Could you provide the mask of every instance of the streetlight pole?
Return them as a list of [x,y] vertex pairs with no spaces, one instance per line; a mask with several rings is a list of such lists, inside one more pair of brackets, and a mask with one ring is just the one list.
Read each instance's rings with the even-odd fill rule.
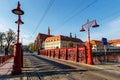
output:
[[12,10],[13,13],[17,15],[18,15],[18,20],[14,22],[17,24],[18,24],[17,37],[17,43],[19,43],[19,38],[20,28],[20,24],[24,24],[24,23],[21,19],[21,15],[25,14],[24,13],[23,10],[21,10],[19,1],[17,7],[17,8]]
[[81,32],[85,31],[84,27],[87,29],[88,33],[88,46],[87,44],[88,48],[88,54],[87,63],[91,65],[93,64],[93,62],[91,50],[90,37],[90,27],[94,27],[93,28],[100,26],[96,23],[96,20],[92,20],[92,21],[87,20],[87,22],[86,23],[82,25],[82,27],[80,31]]
[[17,7],[17,8],[12,10],[12,12],[17,15],[18,15],[18,20],[14,22],[17,24],[18,24],[17,35],[17,41],[14,45],[14,62],[12,74],[14,75],[21,74],[21,68],[23,65],[23,61],[22,63],[23,59],[22,61],[23,58],[22,45],[23,44],[19,43],[19,38],[20,28],[20,24],[24,24],[24,23],[21,19],[21,15],[25,14],[24,13],[24,12],[25,11],[21,10],[19,1]]

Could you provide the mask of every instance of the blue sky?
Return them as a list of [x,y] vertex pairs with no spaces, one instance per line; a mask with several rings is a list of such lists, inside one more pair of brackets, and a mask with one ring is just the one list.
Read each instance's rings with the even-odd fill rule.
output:
[[[47,30],[49,25],[50,27],[52,36],[53,35],[64,35],[69,36],[70,32],[71,32],[74,38],[75,34],[77,35],[77,38],[79,38],[84,41],[88,40],[87,35],[87,31],[83,32],[80,32],[81,26],[86,22],[88,18],[90,21],[96,19],[98,24],[101,26],[97,28],[92,28],[91,26],[91,39],[94,40],[101,40],[102,37],[104,37],[108,39],[108,40],[115,39],[120,39],[120,15],[120,0],[19,0],[21,4],[21,9],[24,10],[25,14],[21,16],[22,21],[23,20],[25,24],[21,25],[20,32],[20,38],[24,38],[23,40],[23,44],[29,44],[29,43],[34,41],[36,39],[35,38],[39,32],[42,33],[47,34]],[[0,32],[4,32],[8,30],[10,28],[14,30],[16,33],[17,29],[17,24],[13,23],[17,20],[17,15],[14,14],[10,11],[15,8],[16,8],[18,0],[4,0],[0,2]]]

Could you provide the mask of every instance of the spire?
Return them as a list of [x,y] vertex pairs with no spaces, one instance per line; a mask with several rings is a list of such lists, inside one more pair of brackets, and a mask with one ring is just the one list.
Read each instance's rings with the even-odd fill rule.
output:
[[50,27],[48,27],[48,35],[50,35]]

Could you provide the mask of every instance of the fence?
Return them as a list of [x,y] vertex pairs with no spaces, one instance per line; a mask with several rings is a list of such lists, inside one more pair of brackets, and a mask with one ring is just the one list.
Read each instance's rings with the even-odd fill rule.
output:
[[13,54],[5,56],[0,56],[0,64],[3,63],[9,59],[13,57]]
[[41,55],[50,57],[60,59],[68,60],[76,62],[85,63],[87,63],[87,58],[86,51],[86,47],[84,46],[79,46],[81,47],[66,48],[55,49],[45,50],[40,50],[38,51],[38,55]]
[[[87,50],[85,46],[79,46],[81,47],[66,48],[53,49],[45,50],[40,50],[38,51],[38,55],[41,55],[50,57],[60,59],[74,61],[74,62],[87,63]],[[116,52],[116,50],[113,52],[108,52],[110,51],[106,52],[106,56],[104,52],[92,52],[92,55],[93,61],[96,65],[96,63],[99,64],[100,63],[101,65],[101,62],[120,62],[120,52]]]

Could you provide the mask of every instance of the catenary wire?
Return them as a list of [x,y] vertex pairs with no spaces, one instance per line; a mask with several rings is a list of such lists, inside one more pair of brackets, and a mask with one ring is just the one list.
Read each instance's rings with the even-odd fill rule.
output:
[[70,20],[76,16],[84,11],[88,8],[90,7],[98,1],[99,0],[95,0],[89,4],[85,7],[73,15],[66,20],[64,22],[62,25],[62,26],[68,22]]
[[48,5],[42,17],[38,23],[38,24],[35,29],[33,33],[33,36],[37,30],[45,18],[50,9],[53,4],[55,0],[50,0]]

